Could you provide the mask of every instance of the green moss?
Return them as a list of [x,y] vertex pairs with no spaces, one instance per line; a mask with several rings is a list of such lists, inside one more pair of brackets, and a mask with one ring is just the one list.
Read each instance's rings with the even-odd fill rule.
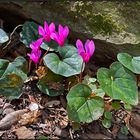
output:
[[[114,20],[113,16],[109,13],[105,12],[105,9],[102,9],[102,12],[101,10],[102,6],[99,6],[99,1],[98,3],[90,2],[92,1],[87,2],[79,1],[77,2],[75,2],[73,6],[71,11],[73,14],[74,15],[80,18],[80,17],[84,19],[86,22],[86,28],[91,31],[94,33],[92,34],[99,34],[110,35],[114,32],[119,33],[123,31],[126,27],[125,25],[121,25]],[[108,8],[112,4],[114,4],[108,2],[106,7]],[[95,8],[94,6],[95,4]],[[98,6],[98,10],[97,8]]]

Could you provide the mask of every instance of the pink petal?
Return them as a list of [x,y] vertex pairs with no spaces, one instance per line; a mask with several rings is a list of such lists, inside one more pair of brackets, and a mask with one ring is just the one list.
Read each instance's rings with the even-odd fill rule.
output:
[[91,40],[92,41],[88,40],[87,40],[85,44],[85,49],[87,54],[88,53],[91,57],[93,55],[95,48],[94,42]]
[[43,36],[45,35],[45,32],[42,26],[39,26],[38,29],[39,34]]
[[58,35],[57,33],[51,33],[51,36],[50,34],[51,39],[52,39],[56,41],[57,41]]
[[80,52],[81,57],[82,57],[84,62],[88,62],[90,58],[90,56],[86,53],[82,52],[81,54]]
[[49,32],[49,28],[47,23],[48,22],[44,21],[44,30],[45,32]]
[[62,47],[64,46],[64,39],[58,39],[57,41],[61,48]]
[[69,33],[69,28],[66,26],[65,26],[63,31],[63,35],[64,39],[66,39]]
[[80,55],[83,51],[84,52],[86,51],[84,50],[82,41],[79,39],[76,41],[76,46],[78,50],[78,52]]
[[49,28],[50,32],[54,32],[55,30],[55,24],[53,23],[52,22],[49,26]]
[[89,43],[89,50],[90,54],[89,52],[90,56],[92,56],[95,50],[95,45],[93,41],[91,40]]
[[90,40],[87,40],[85,44],[84,48],[86,52],[86,53],[90,54],[89,44]]
[[50,42],[51,39],[49,35],[46,35],[45,38],[46,42]]
[[36,46],[40,46],[42,44],[43,40],[43,38],[39,38],[41,39],[38,39],[35,43]]
[[63,34],[63,26],[60,24],[59,23],[58,30],[59,35]]

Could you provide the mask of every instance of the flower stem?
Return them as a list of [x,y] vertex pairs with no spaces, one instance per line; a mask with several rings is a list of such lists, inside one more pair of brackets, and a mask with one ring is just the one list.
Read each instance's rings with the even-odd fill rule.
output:
[[32,61],[30,58],[29,63],[28,73],[29,73],[31,69],[31,65]]
[[80,76],[79,81],[81,84],[82,82],[82,73],[84,62],[84,60],[82,63]]
[[47,55],[47,54],[51,48],[49,47],[48,49],[40,60],[40,63],[38,64],[42,65],[43,59],[44,56]]

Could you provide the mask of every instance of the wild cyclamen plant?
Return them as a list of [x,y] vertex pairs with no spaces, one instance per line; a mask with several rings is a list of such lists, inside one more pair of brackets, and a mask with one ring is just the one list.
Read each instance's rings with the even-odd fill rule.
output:
[[[63,93],[64,91],[63,83],[62,83],[64,76],[69,83],[68,79],[72,77],[76,78],[76,83],[69,81],[73,84],[71,85],[67,95],[67,109],[69,118],[73,121],[80,122],[86,122],[88,123],[94,120],[96,120],[103,116],[104,110],[104,94],[108,95],[112,100],[115,99],[123,101],[124,103],[133,105],[137,104],[138,97],[137,96],[137,88],[135,75],[127,69],[134,70],[139,73],[138,64],[134,68],[134,64],[137,64],[139,58],[132,58],[131,65],[127,65],[128,57],[130,61],[130,56],[125,55],[119,56],[119,60],[122,64],[118,62],[113,63],[110,67],[110,69],[104,68],[100,68],[97,73],[97,80],[91,77],[87,78],[86,76],[82,78],[82,73],[84,70],[85,64],[87,64],[95,51],[95,45],[93,40],[87,40],[84,44],[79,38],[76,42],[76,47],[65,43],[69,33],[69,27],[60,25],[58,27],[58,33],[55,29],[55,25],[53,23],[49,24],[46,22],[44,23],[44,27],[38,25],[34,23],[28,22],[24,26],[31,26],[30,31],[29,31],[29,27],[27,28],[23,28],[27,30],[27,34],[24,30],[24,37],[22,37],[27,39],[34,35],[34,40],[40,38],[44,41],[46,41],[42,43],[48,45],[39,47],[38,46],[39,50],[43,49],[47,51],[46,52],[41,59],[44,63],[39,64],[43,65],[49,69],[52,73],[48,73],[39,79],[37,86],[42,92],[50,96],[57,96]],[[50,81],[59,86],[58,90],[50,88]],[[56,44],[55,49],[52,48],[54,41]],[[73,76],[80,74],[79,82],[77,76]],[[48,48],[52,47],[51,54]],[[36,30],[31,29],[36,26]],[[33,48],[38,48],[30,46],[31,50]],[[31,36],[29,36],[29,32],[30,32],[34,32],[30,34]],[[29,41],[23,41],[33,43],[29,40]],[[133,69],[136,67],[137,66],[137,69]]]

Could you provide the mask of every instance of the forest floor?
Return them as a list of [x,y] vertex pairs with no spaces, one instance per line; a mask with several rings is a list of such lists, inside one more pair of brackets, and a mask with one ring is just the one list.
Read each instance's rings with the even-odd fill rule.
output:
[[[112,112],[113,116],[111,127],[108,129],[103,127],[101,119],[88,124],[79,124],[71,122],[68,118],[66,107],[66,93],[56,97],[51,97],[44,94],[40,92],[36,85],[37,80],[34,74],[33,69],[30,73],[29,78],[24,84],[22,91],[21,96],[17,99],[10,100],[3,96],[0,97],[0,138],[3,139],[61,139],[111,139],[118,138],[116,139],[140,138],[140,104],[139,104],[133,108],[132,112],[127,111],[122,108],[117,110],[113,110],[109,102],[105,104],[105,109]],[[0,53],[1,54],[0,58],[5,58],[10,60],[14,60],[17,56],[21,55],[26,57],[26,47],[21,43],[15,45],[11,42],[6,51]],[[100,65],[97,66],[91,61],[89,65],[86,67],[85,74],[92,75],[96,76],[96,72]],[[125,126],[126,126],[130,129],[127,130]]]

